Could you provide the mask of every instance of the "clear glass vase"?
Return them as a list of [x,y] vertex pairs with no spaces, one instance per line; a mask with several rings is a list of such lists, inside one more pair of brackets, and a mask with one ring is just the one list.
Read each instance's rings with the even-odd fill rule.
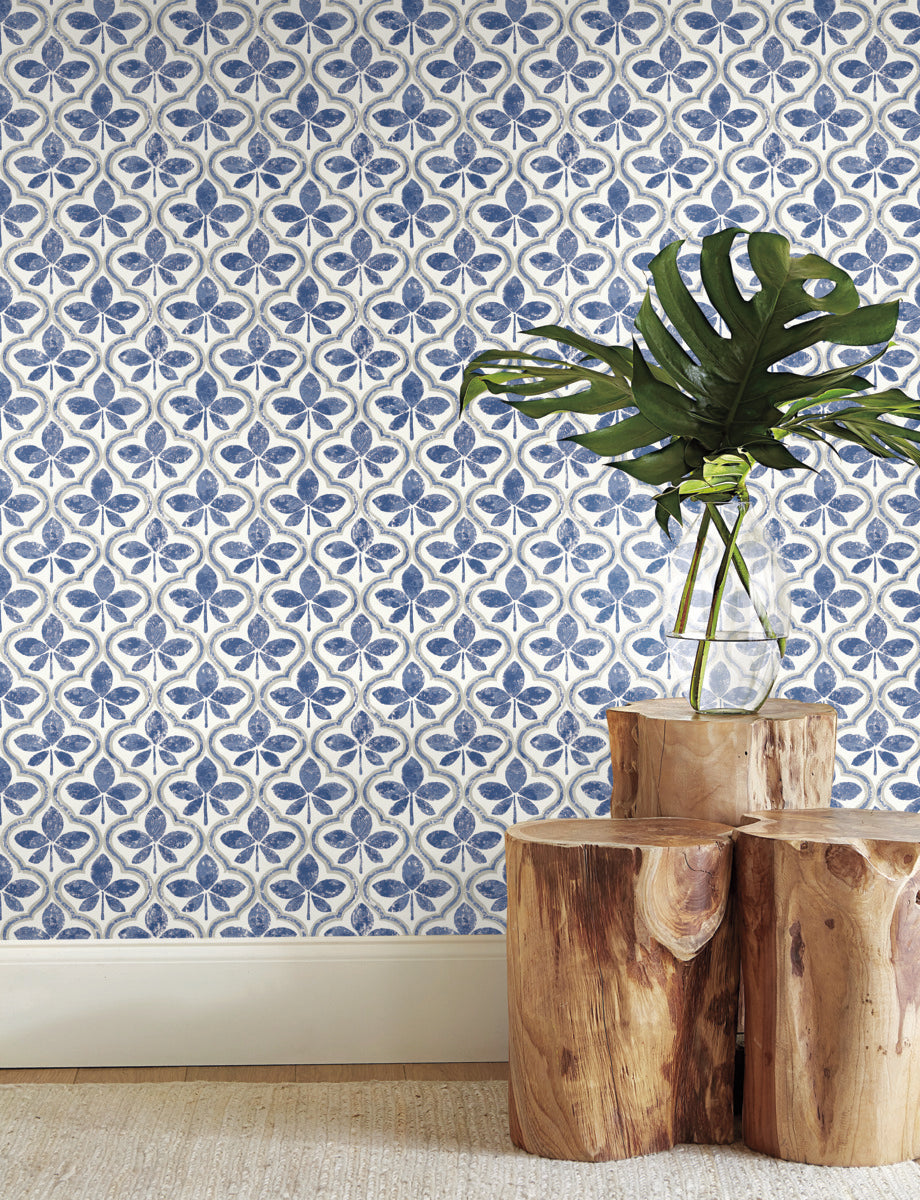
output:
[[705,713],[755,713],[770,694],[784,653],[788,624],[783,571],[765,524],[746,496],[701,503],[698,518],[687,526],[676,553],[675,566],[682,585],[676,598],[674,627],[669,636],[687,643],[689,675],[687,697],[694,711]]

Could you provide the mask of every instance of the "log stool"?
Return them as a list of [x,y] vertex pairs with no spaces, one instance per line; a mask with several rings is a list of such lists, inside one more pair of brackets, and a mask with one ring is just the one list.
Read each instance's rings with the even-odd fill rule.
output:
[[738,830],[736,857],[746,1015],[746,1061],[743,1120],[744,1141],[752,1148],[786,1160],[840,1166],[882,1165],[920,1155],[920,816],[901,812],[830,809],[754,814],[755,822]]
[[667,1149],[679,1142],[730,1143],[733,1135],[732,1100],[738,972],[737,942],[729,901],[733,831],[715,823],[681,819],[613,820],[602,818],[541,820],[513,826],[507,832],[510,1124],[513,1143],[527,1151],[552,1158],[589,1161],[623,1158]]
[[768,809],[825,807],[830,805],[836,731],[836,710],[830,705],[768,699],[755,715],[716,715],[695,713],[685,699],[652,699],[607,711],[613,772],[612,817],[683,816],[740,826],[745,813]]

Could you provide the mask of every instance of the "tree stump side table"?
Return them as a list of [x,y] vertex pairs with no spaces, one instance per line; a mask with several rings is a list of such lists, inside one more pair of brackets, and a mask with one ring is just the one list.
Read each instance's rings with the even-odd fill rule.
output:
[[787,1160],[838,1166],[880,1165],[920,1157],[920,815],[892,812],[831,809],[754,815],[756,822],[737,831],[736,860],[746,1012],[746,1060],[743,1119],[744,1140],[751,1148]]
[[733,1136],[732,1100],[739,965],[730,898],[732,829],[712,823],[681,819],[619,820],[599,819],[545,819],[513,826],[506,833],[508,895],[509,1091],[511,1136],[515,1145],[545,1157],[589,1161],[623,1158],[666,1149],[680,1142],[729,1143]]
[[654,699],[607,711],[613,772],[612,817],[683,816],[740,826],[745,813],[767,809],[829,807],[836,745],[836,710],[829,704],[806,704],[790,700],[767,700],[755,715],[706,715],[695,713],[685,699]]

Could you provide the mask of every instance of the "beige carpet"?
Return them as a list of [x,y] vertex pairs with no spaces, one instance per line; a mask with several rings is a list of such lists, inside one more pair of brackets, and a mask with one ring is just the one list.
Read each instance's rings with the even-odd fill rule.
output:
[[897,1200],[915,1200],[920,1194],[920,1164],[842,1169],[779,1163],[743,1149],[681,1146],[673,1151],[618,1163],[591,1165],[540,1160],[513,1149],[507,1138],[505,1083],[382,1083],[274,1084],[171,1083],[160,1084],[0,1085],[0,1199],[5,1200],[530,1200]]

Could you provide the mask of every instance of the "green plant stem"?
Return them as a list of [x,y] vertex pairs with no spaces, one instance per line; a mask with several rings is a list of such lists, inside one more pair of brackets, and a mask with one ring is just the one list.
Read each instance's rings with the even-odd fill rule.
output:
[[[716,576],[704,640],[699,641],[690,682],[689,698],[692,708],[697,709],[700,704],[704,671],[709,652],[710,641],[716,633],[729,570],[733,562],[733,557],[742,520],[749,508],[742,503],[730,534],[720,516],[710,513],[718,530],[720,523],[728,536],[723,553]],[[706,504],[707,512],[711,505]]]
[[[765,634],[768,639],[777,641],[779,651],[781,656],[785,654],[786,638],[778,635],[773,628],[766,609],[753,593],[751,586],[750,573],[740,549],[734,544],[736,540],[719,513],[716,506],[712,506],[711,519],[727,548],[730,537],[733,542],[732,561],[739,579],[751,601]],[[737,529],[740,525],[741,520],[748,510],[746,504],[739,514],[736,524]]]
[[750,574],[737,543],[743,520],[749,510],[749,504],[744,499],[730,531],[716,505],[708,504],[701,522],[693,559],[681,600],[678,621],[683,620],[679,630],[676,623],[675,630],[681,632],[685,626],[690,597],[694,586],[705,536],[711,521],[725,545],[715,580],[705,635],[698,643],[694,659],[689,688],[689,702],[696,711],[700,708],[704,674],[709,655],[711,641],[715,638],[729,572],[733,568],[750,598],[767,637],[776,641],[780,655],[784,654],[786,638],[778,638],[771,625],[767,611],[752,593]]
[[701,519],[693,555],[682,592],[674,629],[675,635],[681,635],[685,632],[692,596],[694,589],[709,527],[712,519],[711,507],[707,504]]

